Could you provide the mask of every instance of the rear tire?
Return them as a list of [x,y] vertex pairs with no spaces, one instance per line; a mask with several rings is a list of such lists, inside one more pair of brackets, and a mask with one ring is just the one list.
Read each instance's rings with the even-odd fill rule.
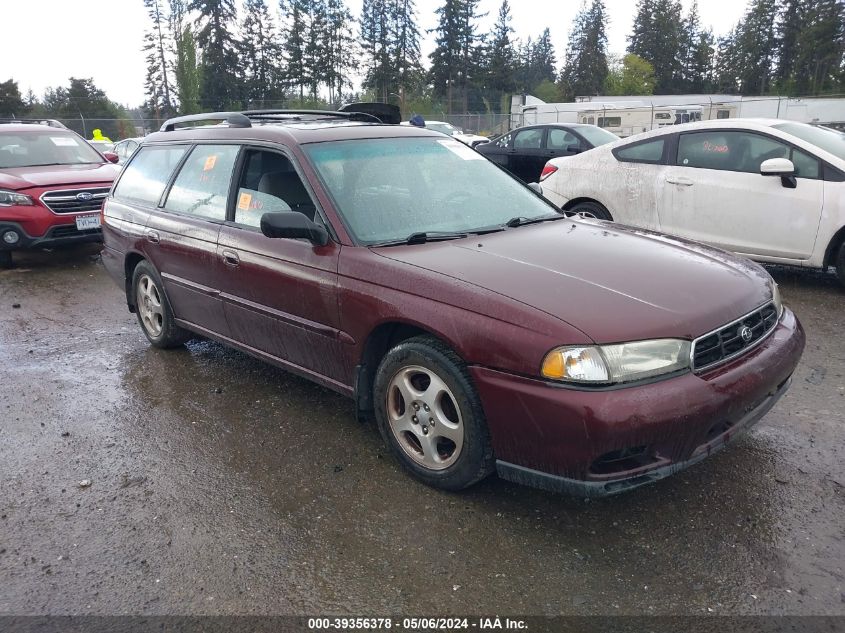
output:
[[612,221],[613,219],[610,213],[604,206],[597,202],[591,201],[584,201],[578,203],[567,211],[572,214],[577,214],[602,220]]
[[836,274],[840,282],[845,286],[845,241],[840,246],[835,262]]
[[132,288],[136,315],[143,332],[154,347],[166,349],[181,346],[192,337],[190,333],[176,325],[174,317],[160,277],[154,267],[142,259],[133,271]]
[[13,267],[12,252],[3,250],[5,251],[0,251],[0,269],[8,269]]

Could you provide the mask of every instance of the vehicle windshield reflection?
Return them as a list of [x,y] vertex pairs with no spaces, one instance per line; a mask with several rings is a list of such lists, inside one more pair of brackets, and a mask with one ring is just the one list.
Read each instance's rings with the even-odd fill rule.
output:
[[403,240],[415,233],[451,232],[472,233],[502,225],[517,215],[529,219],[557,215],[557,210],[525,186],[467,146],[454,139],[415,137],[340,141],[308,145],[305,149],[321,179],[356,240],[366,245]]

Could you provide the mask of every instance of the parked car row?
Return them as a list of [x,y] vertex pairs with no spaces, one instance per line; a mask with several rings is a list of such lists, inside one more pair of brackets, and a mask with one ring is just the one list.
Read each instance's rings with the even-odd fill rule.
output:
[[[104,237],[103,261],[152,346],[171,349],[196,336],[214,339],[351,397],[359,417],[372,417],[399,463],[425,484],[457,491],[494,472],[516,482],[587,496],[612,494],[660,479],[715,452],[759,420],[786,391],[804,347],[804,333],[767,272],[752,261],[685,238],[704,240],[763,260],[771,256],[740,243],[715,241],[713,222],[749,233],[781,230],[767,225],[785,221],[796,235],[815,224],[823,241],[834,224],[811,200],[821,195],[826,209],[837,204],[843,165],[835,161],[840,139],[824,130],[784,127],[783,122],[681,126],[623,140],[590,125],[529,126],[472,148],[448,130],[384,124],[378,116],[399,117],[386,106],[367,112],[260,111],[187,116],[168,121],[156,135],[118,142],[114,159],[125,163],[121,172],[72,132],[35,125],[2,126],[0,136],[0,250]],[[697,223],[698,233],[683,233],[683,218]],[[736,203],[748,185],[755,178],[760,188]],[[544,196],[525,185],[541,177]],[[705,183],[698,173],[730,172],[719,176]]]

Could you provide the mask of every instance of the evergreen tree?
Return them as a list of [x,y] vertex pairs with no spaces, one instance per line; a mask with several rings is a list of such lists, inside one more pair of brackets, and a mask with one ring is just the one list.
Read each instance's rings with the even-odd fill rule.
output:
[[683,39],[681,51],[682,69],[682,83],[681,88],[682,92],[699,93],[704,92],[708,89],[712,72],[714,49],[714,43],[712,32],[701,27],[697,0],[694,0],[683,26]]
[[287,83],[292,86],[298,87],[300,101],[304,100],[305,87],[308,83],[305,61],[308,28],[307,21],[309,2],[305,0],[280,0],[280,7],[285,17],[282,29],[283,47]]
[[778,85],[779,91],[785,91],[790,95],[794,90],[794,76],[800,45],[800,41],[807,19],[807,0],[784,0],[781,6],[780,13],[776,29],[778,45],[777,52],[777,65],[775,73],[775,79]]
[[358,42],[353,31],[354,18],[343,0],[328,0],[326,7],[327,28],[324,34],[325,62],[324,76],[329,92],[329,102],[334,103],[342,103],[344,90],[353,88],[351,76],[359,67],[358,59],[359,53]]
[[584,4],[574,20],[568,43],[565,63],[561,72],[559,83],[564,99],[568,101],[579,95],[596,95],[603,92],[608,73],[607,50],[607,39],[605,29],[605,9],[603,0],[594,0],[589,8]]
[[483,15],[476,14],[479,0],[444,0],[444,4],[435,11],[438,16],[438,25],[434,30],[436,47],[430,56],[431,62],[430,77],[436,97],[445,98],[447,112],[451,113],[456,108],[467,112],[470,84],[480,69],[476,66],[479,59],[475,49],[479,38],[475,21]]
[[328,82],[327,57],[327,52],[324,47],[324,39],[327,29],[327,15],[326,0],[311,0],[307,4],[307,13],[305,13],[306,33],[303,61],[304,76],[307,80],[312,103],[318,100],[318,91],[320,84]]
[[843,49],[845,34],[845,8],[841,0],[808,0],[804,8],[805,17],[799,38],[799,46],[795,57],[794,84],[798,95],[813,95],[842,89],[843,71]]
[[143,0],[152,24],[150,28],[145,32],[143,50],[147,66],[145,82],[146,103],[145,108],[147,112],[157,118],[170,116],[174,111],[173,102],[171,97],[170,64],[166,51],[170,50],[168,39],[167,18],[164,14],[163,0]]
[[188,10],[197,12],[200,17],[200,28],[197,34],[197,43],[202,51],[200,85],[200,96],[201,106],[206,109],[221,110],[238,106],[240,93],[239,80],[236,75],[238,64],[234,38],[232,34],[236,16],[234,0],[190,0]]
[[394,4],[393,15],[393,21],[395,33],[395,66],[398,73],[398,91],[403,101],[407,91],[416,91],[423,78],[423,70],[420,60],[421,55],[420,44],[420,33],[416,21],[416,6],[414,0],[393,0]]
[[241,78],[244,103],[250,107],[266,107],[265,100],[279,99],[281,82],[280,63],[282,52],[275,36],[275,25],[265,0],[245,0],[243,7],[244,15],[241,25],[241,38],[237,45],[238,55],[241,66]]
[[743,95],[764,94],[770,90],[774,72],[774,53],[776,49],[775,24],[777,13],[776,0],[750,0],[746,13],[739,27],[737,45],[738,76],[740,91]]
[[0,118],[7,118],[11,117],[20,118],[28,113],[29,108],[22,98],[17,82],[10,78],[8,81],[0,82]]
[[485,62],[487,88],[497,95],[496,110],[500,111],[504,97],[516,89],[517,53],[511,38],[514,31],[511,25],[511,17],[509,0],[504,0],[499,10],[497,20],[489,36],[489,46]]
[[390,6],[388,0],[363,0],[360,24],[362,45],[367,58],[365,75],[363,84],[365,88],[374,91],[378,99],[387,101],[391,92],[395,90],[396,71],[395,60],[392,53],[394,35],[392,25]]
[[629,45],[627,50],[650,62],[654,68],[656,81],[655,94],[669,94],[681,92],[683,81],[682,65],[684,36],[684,21],[682,17],[682,6],[678,0],[639,0],[631,35],[628,37]]

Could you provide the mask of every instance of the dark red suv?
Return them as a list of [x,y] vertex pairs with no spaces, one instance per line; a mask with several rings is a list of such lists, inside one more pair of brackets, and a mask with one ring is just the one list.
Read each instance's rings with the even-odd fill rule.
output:
[[100,210],[119,169],[75,133],[54,122],[47,124],[0,124],[0,266],[11,266],[12,251],[80,242],[102,240]]
[[459,141],[425,129],[378,124],[353,113],[263,112],[198,115],[172,120],[144,143],[124,169],[104,207],[104,261],[153,346],[172,348],[196,334],[217,340],[352,397],[360,416],[374,415],[382,435],[400,462],[422,482],[448,489],[464,488],[496,470],[510,480],[585,495],[609,494],[654,481],[706,457],[756,422],[784,394],[804,347],[804,333],[792,312],[781,304],[776,284],[758,264],[699,244],[594,220],[567,218],[532,190]]

